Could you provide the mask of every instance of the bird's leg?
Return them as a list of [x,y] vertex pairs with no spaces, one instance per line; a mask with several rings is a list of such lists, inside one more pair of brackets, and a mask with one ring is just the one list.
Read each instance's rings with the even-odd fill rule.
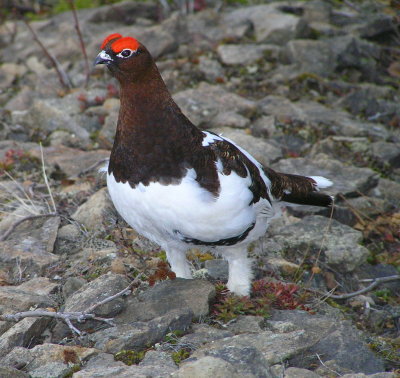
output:
[[177,275],[175,276],[188,279],[192,279],[192,274],[190,269],[189,264],[186,258],[186,251],[177,249],[170,249],[166,249],[167,259],[171,267],[171,270]]
[[246,296],[250,294],[252,276],[251,261],[247,256],[247,250],[244,248],[237,249],[230,247],[229,250],[223,251],[222,256],[228,261],[229,267],[229,276],[227,286],[230,291],[238,295],[242,296]]

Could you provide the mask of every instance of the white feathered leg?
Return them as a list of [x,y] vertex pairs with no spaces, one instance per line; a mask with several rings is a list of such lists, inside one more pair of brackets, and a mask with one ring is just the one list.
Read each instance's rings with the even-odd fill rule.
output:
[[186,251],[184,250],[169,248],[165,248],[166,252],[167,259],[171,267],[171,270],[177,275],[175,276],[188,279],[192,279],[192,274],[190,269],[189,264],[186,258]]
[[243,247],[236,249],[231,247],[223,252],[222,255],[228,262],[229,266],[229,276],[227,286],[230,291],[238,295],[242,296],[246,296],[250,294],[252,276],[251,261],[247,256],[247,250]]

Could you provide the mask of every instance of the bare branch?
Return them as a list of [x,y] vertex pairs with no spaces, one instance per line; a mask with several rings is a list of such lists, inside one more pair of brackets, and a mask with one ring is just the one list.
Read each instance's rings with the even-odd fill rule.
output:
[[89,82],[90,74],[89,62],[83,38],[80,27],[75,5],[74,0],[67,0],[72,11],[73,16],[75,24],[75,28],[79,39],[81,49],[84,57],[85,69],[85,74],[86,78],[85,83],[85,87],[87,87]]
[[400,275],[392,275],[394,276],[389,276],[376,278],[374,279],[363,280],[360,282],[371,282],[372,280],[372,283],[366,287],[357,291],[350,293],[343,294],[337,295],[329,293],[325,293],[320,291],[311,289],[306,289],[310,291],[316,292],[330,298],[335,299],[347,299],[363,294],[372,290],[376,287],[383,283],[399,280],[400,280]]
[[141,281],[137,278],[135,278],[126,288],[119,292],[113,295],[108,297],[101,301],[89,307],[85,312],[86,313],[92,312],[99,306],[109,302],[128,293],[132,288],[132,287],[137,286],[139,285]]
[[20,312],[13,314],[0,315],[0,321],[10,321],[17,322],[24,318],[31,317],[48,317],[61,320],[65,322],[72,332],[78,335],[82,335],[82,332],[72,324],[72,320],[81,323],[87,320],[94,320],[106,323],[111,326],[115,326],[112,318],[104,318],[98,317],[92,312],[99,306],[109,302],[128,293],[134,286],[139,286],[141,281],[137,278],[136,278],[123,290],[89,307],[87,310],[79,312],[55,312],[44,310],[39,310]]
[[66,73],[61,66],[57,60],[48,50],[43,44],[34,30],[26,19],[22,17],[22,20],[27,27],[31,33],[33,38],[35,41],[39,46],[51,63],[55,69],[61,84],[64,88],[69,89],[71,88],[70,81],[67,74]]
[[25,221],[37,219],[45,217],[56,217],[60,215],[56,213],[48,213],[46,214],[34,215],[25,217],[20,219],[11,225],[8,229],[4,234],[0,236],[0,241],[5,241],[16,228]]

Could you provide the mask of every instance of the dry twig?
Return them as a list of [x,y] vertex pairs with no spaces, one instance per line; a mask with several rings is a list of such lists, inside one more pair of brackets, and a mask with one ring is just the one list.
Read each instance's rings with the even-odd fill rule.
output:
[[0,241],[5,241],[16,228],[25,221],[37,219],[45,217],[56,217],[60,215],[56,213],[49,213],[47,214],[43,214],[28,216],[25,217],[20,219],[12,224],[4,234],[0,236]]
[[72,11],[73,16],[75,24],[75,28],[79,39],[81,49],[84,57],[85,71],[85,87],[87,87],[89,81],[90,75],[89,61],[88,58],[80,27],[75,5],[74,0],[67,0]]
[[76,321],[81,324],[87,320],[94,320],[106,323],[111,326],[115,326],[112,318],[106,318],[98,317],[93,313],[96,308],[117,298],[127,294],[134,286],[139,286],[141,281],[136,278],[123,290],[111,296],[110,296],[99,302],[94,304],[84,311],[78,312],[55,312],[44,310],[37,310],[21,312],[10,314],[0,315],[0,321],[10,321],[17,322],[28,317],[48,317],[61,320],[65,322],[72,332],[80,336],[82,332],[72,324],[72,321]]
[[328,298],[337,299],[347,299],[363,294],[372,290],[376,287],[383,283],[399,280],[400,280],[400,275],[392,275],[394,276],[378,277],[380,278],[362,280],[361,282],[371,282],[371,284],[364,288],[354,292],[337,295],[329,293],[325,293],[317,290],[311,289],[306,289],[310,291],[316,292],[325,296]]
[[26,19],[22,17],[22,20],[27,27],[31,33],[34,40],[39,46],[51,63],[55,69],[61,84],[64,88],[69,89],[71,88],[70,80],[69,80],[68,76],[61,66],[57,60],[48,50],[43,44],[34,30]]

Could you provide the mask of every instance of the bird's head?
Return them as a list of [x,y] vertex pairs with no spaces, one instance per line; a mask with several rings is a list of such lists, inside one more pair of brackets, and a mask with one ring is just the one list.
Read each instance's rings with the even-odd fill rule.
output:
[[101,45],[101,50],[94,61],[94,65],[101,64],[105,64],[114,76],[120,81],[131,80],[137,81],[152,65],[152,60],[151,56],[145,47],[135,39],[131,37],[123,37],[121,34],[115,33],[106,37]]

